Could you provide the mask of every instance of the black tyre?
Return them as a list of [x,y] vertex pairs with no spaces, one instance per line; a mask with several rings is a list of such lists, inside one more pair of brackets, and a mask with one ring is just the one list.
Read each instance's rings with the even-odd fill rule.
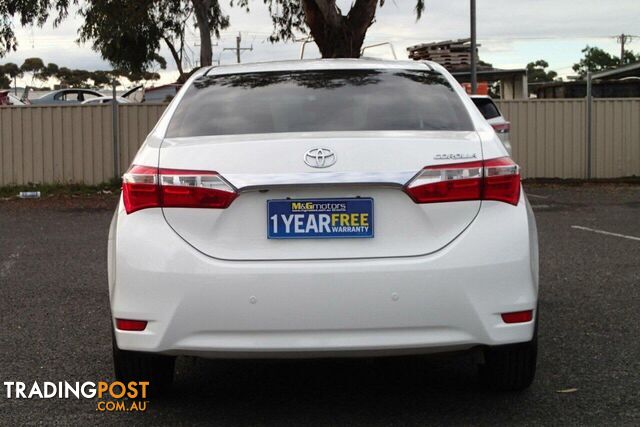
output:
[[484,355],[485,363],[479,367],[481,378],[486,385],[495,390],[502,391],[519,391],[525,389],[530,386],[535,376],[537,357],[537,324],[536,326],[533,339],[529,342],[509,345],[492,347],[488,347],[485,351]]
[[113,337],[113,359],[115,376],[118,381],[126,382],[133,381],[149,381],[149,391],[155,394],[167,391],[171,386],[173,381],[175,362],[175,357],[160,355],[149,353],[121,350],[117,346],[115,337]]

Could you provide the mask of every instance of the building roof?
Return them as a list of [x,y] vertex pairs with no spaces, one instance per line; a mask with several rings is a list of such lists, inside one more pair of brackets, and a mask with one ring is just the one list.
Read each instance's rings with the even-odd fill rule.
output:
[[595,73],[592,74],[592,79],[612,79],[610,78],[620,79],[626,77],[640,77],[640,62],[627,65],[615,69],[607,70]]
[[[487,70],[478,70],[477,73],[478,78],[483,80],[490,81],[495,81],[516,76],[520,76],[528,74],[526,69],[489,69]],[[457,80],[463,82],[470,81],[471,75],[470,69],[463,71],[455,71],[451,73]]]
[[[583,86],[587,85],[587,80],[573,80],[569,81],[562,81],[540,82],[529,83],[529,85],[536,89],[539,88],[567,87],[574,86]],[[640,84],[640,81],[634,79],[628,80],[622,80],[614,79],[610,80],[600,79],[600,81],[594,81],[592,85],[607,85],[612,86],[617,85]]]

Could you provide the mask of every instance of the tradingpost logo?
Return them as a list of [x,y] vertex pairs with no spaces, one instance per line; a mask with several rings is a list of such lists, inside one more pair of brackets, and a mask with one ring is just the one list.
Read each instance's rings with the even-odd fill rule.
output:
[[118,381],[108,382],[104,381],[92,382],[69,382],[65,381],[53,382],[48,381],[27,383],[19,381],[3,381],[6,399],[97,399],[96,406],[96,411],[105,412],[143,412],[147,410],[148,404],[147,396],[149,385],[149,381],[140,381],[122,382]]

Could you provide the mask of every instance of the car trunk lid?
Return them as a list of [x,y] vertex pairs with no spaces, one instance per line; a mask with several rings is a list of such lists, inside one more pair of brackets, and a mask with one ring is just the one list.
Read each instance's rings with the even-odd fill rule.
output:
[[[482,159],[480,142],[476,132],[412,131],[330,132],[317,134],[240,135],[165,139],[160,151],[159,168],[167,169],[215,171],[238,190],[238,197],[225,209],[163,208],[166,221],[185,241],[204,254],[215,258],[229,260],[256,260],[343,259],[417,256],[435,252],[447,245],[473,221],[480,207],[480,201],[476,200],[443,203],[417,204],[403,190],[403,186],[426,166]],[[269,200],[287,200],[346,199],[352,198],[373,198],[374,238],[269,240],[267,206]],[[322,168],[311,167],[305,161],[305,153],[320,148],[335,155],[335,164]]]

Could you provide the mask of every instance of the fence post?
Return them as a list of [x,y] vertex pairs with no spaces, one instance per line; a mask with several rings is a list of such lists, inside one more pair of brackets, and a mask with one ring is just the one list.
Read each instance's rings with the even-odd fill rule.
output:
[[120,178],[120,165],[119,140],[118,117],[118,106],[116,92],[116,80],[114,79],[112,83],[112,124],[113,146],[113,155],[114,177],[116,180]]
[[592,177],[592,110],[593,105],[592,88],[592,74],[589,70],[587,73],[587,94],[586,98],[587,108],[586,132],[587,136],[587,162],[586,166],[587,174],[587,178],[589,181]]

